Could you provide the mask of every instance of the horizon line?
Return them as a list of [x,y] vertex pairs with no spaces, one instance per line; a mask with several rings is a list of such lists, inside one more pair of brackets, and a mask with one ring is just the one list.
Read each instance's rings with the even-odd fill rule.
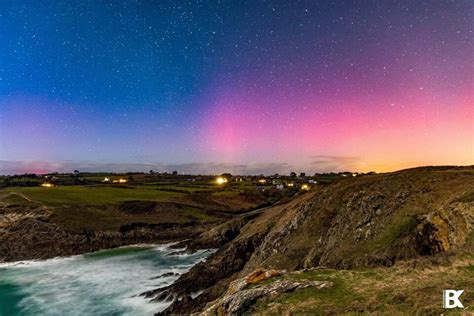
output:
[[318,166],[308,166],[304,167],[293,166],[285,162],[253,163],[239,163],[193,162],[177,164],[157,163],[147,163],[143,162],[137,163],[103,162],[84,161],[80,162],[68,161],[55,162],[41,161],[16,161],[0,160],[0,176],[19,176],[27,174],[43,175],[54,174],[72,174],[76,169],[81,173],[138,174],[149,173],[153,171],[158,174],[170,174],[176,171],[180,175],[217,175],[227,173],[244,176],[264,175],[266,176],[278,174],[281,175],[286,175],[294,172],[298,174],[303,173],[307,174],[340,173],[348,172],[365,174],[370,172],[381,173],[385,173],[396,172],[411,169],[426,168],[465,168],[474,167],[474,164],[408,164],[399,168],[392,168],[389,170],[380,170],[368,168],[361,170],[357,168],[350,168],[355,166],[334,163],[334,158],[348,159],[347,157],[326,156],[330,161],[325,161]]

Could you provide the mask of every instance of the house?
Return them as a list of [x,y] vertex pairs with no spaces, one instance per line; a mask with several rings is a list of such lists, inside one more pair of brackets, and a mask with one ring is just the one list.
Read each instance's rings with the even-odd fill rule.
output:
[[263,186],[257,186],[256,189],[262,192],[263,192],[267,189]]

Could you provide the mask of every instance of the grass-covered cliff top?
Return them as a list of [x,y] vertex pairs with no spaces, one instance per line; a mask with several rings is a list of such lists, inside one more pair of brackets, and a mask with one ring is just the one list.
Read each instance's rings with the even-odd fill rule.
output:
[[[311,287],[280,295],[270,300],[266,299],[259,300],[250,310],[251,313],[271,314],[300,314],[323,315],[369,313],[399,315],[430,315],[472,313],[474,309],[474,258],[474,254],[465,254],[451,261],[435,264],[424,261],[410,261],[397,264],[393,267],[349,270],[317,269],[311,271],[290,273],[280,278],[301,279],[324,281],[331,281],[334,286],[323,289],[317,289]],[[465,289],[461,299],[465,309],[447,310],[443,308],[443,289]],[[265,281],[270,283],[278,278]]]

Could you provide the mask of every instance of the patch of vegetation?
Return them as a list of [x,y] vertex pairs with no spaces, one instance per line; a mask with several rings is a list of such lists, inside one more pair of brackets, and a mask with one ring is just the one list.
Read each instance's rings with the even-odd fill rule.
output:
[[157,190],[173,192],[185,193],[189,193],[200,192],[211,191],[215,190],[215,188],[202,186],[193,186],[175,185],[171,185],[167,184],[163,185],[158,185],[154,184],[152,185],[146,184],[142,184],[144,185],[137,185],[132,187],[143,189]]
[[0,190],[0,203],[8,205],[16,204],[20,207],[32,204],[39,205],[44,205],[50,215],[49,220],[68,230],[80,232],[85,229],[102,230],[117,230],[124,225],[138,222],[151,224],[174,223],[179,224],[193,222],[223,221],[223,218],[208,210],[238,211],[255,207],[258,203],[249,202],[238,195],[239,191],[231,187],[222,188],[202,183],[197,184],[188,182],[178,183],[162,182],[164,183],[113,185],[106,184],[86,185],[59,185],[52,187],[8,187]]
[[259,301],[252,311],[252,313],[264,313],[268,312],[277,314],[290,312],[291,314],[296,313],[307,314],[305,313],[316,314],[329,314],[333,311],[344,308],[344,306],[349,306],[352,302],[360,299],[360,295],[351,291],[343,275],[335,274],[333,270],[319,270],[315,271],[290,275],[289,278],[314,280],[317,281],[329,281],[333,282],[333,287],[322,289],[317,289],[311,287],[280,295],[275,300],[269,301]]
[[48,206],[71,205],[99,205],[123,202],[133,200],[156,201],[168,201],[173,198],[181,196],[181,193],[171,192],[157,191],[124,187],[100,186],[60,186],[52,188],[34,187],[9,188],[4,190],[4,192],[22,194],[32,200],[43,203]]
[[385,231],[374,241],[368,244],[368,248],[370,251],[382,249],[390,245],[394,241],[409,235],[413,233],[418,223],[418,222],[415,216],[409,216],[395,222],[395,224],[389,225]]
[[474,190],[473,192],[469,192],[463,195],[459,198],[455,201],[457,202],[461,202],[466,203],[474,202]]
[[241,193],[238,191],[232,191],[226,190],[222,190],[213,193],[214,196],[219,196],[230,197],[237,196]]
[[184,223],[198,220],[203,222],[215,219],[207,213],[201,210],[189,207],[174,207],[171,205],[162,205],[158,204],[152,212],[139,212],[133,213],[121,211],[118,207],[112,205],[106,206],[97,206],[93,205],[87,206],[76,206],[58,207],[54,208],[50,220],[69,230],[82,232],[84,229],[103,230],[118,230],[122,225],[139,222],[150,224],[173,223]]
[[150,213],[154,212],[157,206],[157,203],[153,201],[125,201],[118,206],[118,210],[125,213],[132,214],[139,214]]
[[210,219],[214,218],[207,213],[200,209],[193,208],[187,207],[189,208],[185,208],[184,211],[186,215],[191,217],[191,218],[203,221],[212,220]]
[[[328,280],[335,284],[332,288],[319,290],[314,288],[308,288],[280,295],[270,301],[266,300],[260,300],[251,308],[251,313],[274,314],[311,314],[319,315],[357,313],[412,314],[455,314],[473,311],[474,295],[468,290],[474,288],[474,268],[473,261],[460,260],[456,259],[450,266],[431,266],[423,268],[413,269],[409,265],[399,264],[389,268],[382,268],[359,270],[341,270],[319,269],[302,273],[292,273],[285,277],[297,279]],[[466,289],[461,299],[466,309],[462,310],[443,310],[442,305],[442,291],[447,288]]]

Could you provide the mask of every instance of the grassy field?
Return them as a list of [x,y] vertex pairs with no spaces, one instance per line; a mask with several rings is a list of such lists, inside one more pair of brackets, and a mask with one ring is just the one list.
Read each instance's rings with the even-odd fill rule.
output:
[[[115,230],[128,223],[141,222],[152,224],[169,223],[183,223],[193,221],[199,221],[204,222],[215,218],[201,210],[191,207],[179,206],[171,201],[182,198],[187,195],[182,193],[147,189],[104,186],[58,186],[53,188],[37,187],[23,187],[7,188],[0,191],[0,202],[4,204],[24,206],[40,203],[50,210],[50,221],[58,224],[62,227],[74,231],[80,231],[84,229]],[[119,209],[119,205],[127,201],[152,201],[159,204],[148,212],[125,212]]]
[[140,185],[134,185],[133,187],[141,189],[155,190],[168,191],[181,191],[185,192],[190,193],[205,191],[214,191],[218,189],[218,188],[210,186],[188,186],[177,184],[179,185],[171,185],[167,184],[163,185],[149,184],[142,184]]
[[173,198],[180,197],[183,193],[165,191],[151,190],[136,188],[108,187],[106,186],[60,186],[52,188],[34,187],[23,187],[7,188],[0,191],[0,195],[2,194],[15,193],[20,194],[34,201],[42,203],[47,206],[70,205],[80,204],[81,205],[95,205],[117,203],[132,200],[161,201],[169,201]]
[[159,207],[152,212],[148,213],[143,213],[133,214],[125,213],[112,206],[96,207],[98,206],[66,207],[61,207],[55,208],[51,217],[51,221],[69,230],[81,232],[84,229],[109,230],[118,230],[122,225],[139,222],[150,224],[173,223],[179,224],[194,221],[205,222],[215,219],[214,217],[201,210],[190,207],[185,207],[177,209],[171,205],[169,206],[165,205]]
[[[362,270],[343,270],[321,269],[300,273],[291,273],[284,278],[319,280],[328,280],[333,282],[334,286],[328,289],[320,290],[313,288],[302,289],[294,292],[280,295],[270,301],[260,301],[252,308],[251,313],[272,314],[308,314],[315,315],[372,313],[376,314],[409,315],[428,315],[472,313],[474,309],[474,295],[471,291],[474,287],[474,256],[470,255],[466,257],[456,259],[452,264],[438,265],[428,265],[413,269],[408,262],[397,265],[393,267]],[[442,304],[442,293],[443,289],[464,289],[465,291],[461,297],[465,309],[444,310]]]
[[[160,184],[136,184],[123,186],[95,185],[76,185],[48,187],[8,187],[0,190],[0,205],[15,205],[20,208],[24,206],[44,205],[49,211],[51,221],[69,230],[80,231],[84,229],[115,230],[126,224],[139,222],[151,224],[170,223],[205,222],[217,220],[222,220],[221,216],[205,210],[214,210],[219,207],[226,211],[257,206],[243,200],[239,196],[240,190],[230,186],[220,187],[212,184],[207,186],[201,184],[196,186],[176,184],[172,185],[168,184],[164,185]],[[136,201],[146,204],[147,200],[155,203],[149,210],[135,212],[131,209],[123,208],[123,204],[131,201]]]
[[94,205],[117,203],[130,200],[163,201],[169,201],[174,198],[181,197],[185,194],[189,193],[208,192],[217,196],[235,196],[247,189],[252,188],[251,184],[243,182],[239,183],[233,183],[223,186],[218,186],[213,183],[199,183],[199,184],[187,182],[185,183],[177,182],[175,183],[165,183],[129,184],[125,186],[85,185],[73,185],[64,186],[62,185],[50,188],[40,187],[8,187],[0,190],[0,197],[9,193],[17,193],[30,199],[44,204],[48,206],[67,205],[71,204]]

